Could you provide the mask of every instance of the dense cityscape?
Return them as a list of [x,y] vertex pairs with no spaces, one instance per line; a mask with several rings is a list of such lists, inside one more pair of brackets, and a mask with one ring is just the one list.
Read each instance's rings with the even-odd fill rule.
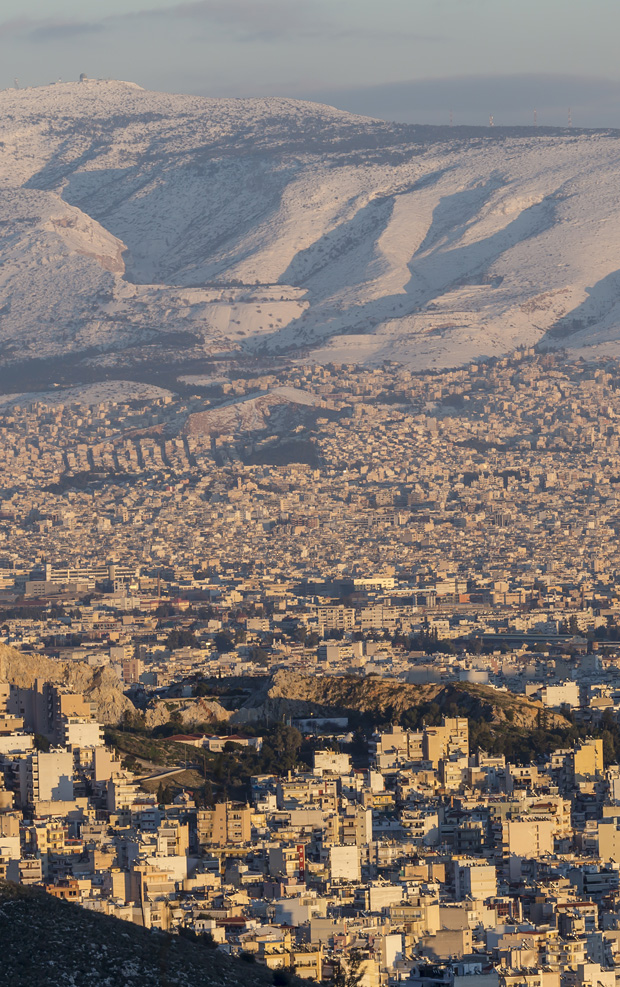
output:
[[61,387],[44,395],[6,396],[0,417],[0,447],[4,464],[0,501],[0,876],[145,928],[198,937],[210,948],[272,970],[276,985],[302,978],[361,987],[479,984],[537,987],[615,986],[620,969],[620,603],[618,588],[620,363],[611,359],[595,363],[521,348],[511,355],[451,371],[417,374],[400,366],[307,365],[282,360],[277,369],[216,362],[203,376],[185,377],[176,391],[116,382],[94,400]]

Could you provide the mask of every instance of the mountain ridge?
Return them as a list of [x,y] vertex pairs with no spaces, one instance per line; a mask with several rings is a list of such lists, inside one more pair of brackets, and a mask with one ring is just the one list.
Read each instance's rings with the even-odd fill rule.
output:
[[281,354],[314,362],[378,363],[389,360],[422,369],[442,368],[509,352],[520,346],[566,347],[590,356],[620,354],[619,243],[615,232],[620,206],[616,188],[620,162],[620,132],[505,128],[429,128],[372,120],[319,104],[279,98],[223,99],[154,93],[129,83],[91,81],[0,92],[0,343],[5,363],[65,354],[108,367],[236,355],[269,360]]

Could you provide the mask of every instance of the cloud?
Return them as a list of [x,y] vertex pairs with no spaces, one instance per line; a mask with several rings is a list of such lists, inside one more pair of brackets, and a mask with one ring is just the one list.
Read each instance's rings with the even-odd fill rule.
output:
[[406,123],[447,123],[451,110],[456,124],[483,124],[492,113],[496,125],[532,125],[535,108],[541,125],[566,125],[569,106],[575,126],[616,127],[620,125],[620,82],[606,78],[566,75],[532,74],[497,76],[462,76],[414,80],[368,86],[322,90],[305,94],[307,98],[329,103],[349,111]]
[[10,38],[22,33],[32,25],[32,21],[28,18],[16,18],[0,23],[0,40],[4,38]]
[[82,35],[97,33],[104,30],[104,24],[100,22],[92,22],[57,19],[53,18],[36,20],[26,17],[9,20],[0,24],[0,39],[16,40],[37,42],[60,41],[77,37]]
[[43,18],[19,17],[0,23],[0,38],[12,38],[35,41],[57,40],[82,34],[99,32],[106,27],[125,27],[132,22],[150,22],[165,24],[171,21],[188,22],[192,21],[234,29],[238,33],[250,32],[255,36],[262,33],[282,37],[311,27],[316,22],[315,18],[310,18],[304,8],[293,6],[290,0],[192,0],[166,7],[147,8],[122,14],[105,15],[96,20],[84,21],[55,18]]
[[55,21],[41,22],[35,27],[26,32],[27,39],[36,42],[43,42],[69,40],[80,36],[99,33],[105,30],[104,24],[97,22]]
[[0,24],[0,38],[33,43],[53,43],[108,31],[111,35],[120,31],[128,34],[139,25],[140,30],[158,28],[165,32],[174,23],[196,36],[199,28],[226,34],[240,44],[289,42],[295,40],[321,43],[345,44],[351,42],[402,44],[413,42],[433,43],[443,39],[437,36],[424,36],[405,30],[399,31],[378,27],[371,28],[355,23],[355,19],[337,18],[327,0],[314,0],[314,4],[296,3],[291,0],[188,0],[170,6],[146,8],[121,14],[111,14],[88,20],[21,17]]
[[306,7],[293,5],[291,0],[190,0],[190,1],[162,8],[148,8],[133,14],[124,15],[129,19],[136,18],[154,20],[191,20],[234,29],[236,33],[247,34],[254,37],[261,36],[282,37],[301,32],[316,24],[316,17],[310,17]]
[[126,18],[189,20],[200,21],[229,30],[242,42],[270,42],[294,37],[312,40],[331,41],[362,40],[405,42],[413,40],[436,41],[438,37],[422,36],[411,32],[359,27],[352,23],[338,23],[331,15],[333,8],[320,0],[310,9],[309,4],[293,4],[292,0],[191,0],[186,2],[162,8],[147,8],[135,14],[127,14]]

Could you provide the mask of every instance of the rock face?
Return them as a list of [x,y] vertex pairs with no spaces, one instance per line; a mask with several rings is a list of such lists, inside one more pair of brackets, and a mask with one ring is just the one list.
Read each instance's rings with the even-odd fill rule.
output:
[[70,691],[83,694],[86,699],[96,705],[96,718],[104,724],[117,724],[124,711],[134,709],[133,705],[123,693],[121,685],[116,675],[109,668],[94,668],[82,662],[71,662],[55,661],[39,655],[25,654],[5,645],[0,645],[0,682],[6,682],[21,688],[32,688],[38,679],[64,686]]
[[228,720],[232,714],[216,701],[200,698],[184,701],[158,701],[145,711],[146,727],[151,729],[168,722],[173,711],[180,713],[183,726],[190,728],[195,724],[205,723]]

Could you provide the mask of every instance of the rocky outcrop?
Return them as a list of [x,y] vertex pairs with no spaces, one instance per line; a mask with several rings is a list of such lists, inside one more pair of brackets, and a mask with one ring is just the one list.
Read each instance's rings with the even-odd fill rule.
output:
[[0,682],[7,682],[17,687],[27,689],[33,687],[37,679],[63,686],[72,692],[82,693],[86,699],[95,704],[97,720],[105,724],[117,724],[125,710],[134,710],[133,704],[123,693],[118,677],[108,668],[94,668],[83,662],[56,661],[41,655],[23,653],[11,647],[0,645]]
[[[460,683],[417,685],[383,677],[335,676],[311,677],[281,669],[232,716],[232,723],[241,723],[286,716],[301,717],[310,716],[346,715],[350,711],[377,713],[383,718],[393,716],[396,722],[404,711],[434,703],[447,715],[456,707],[459,713],[475,719],[485,719],[490,723],[501,724],[507,721],[524,728],[535,728],[543,708],[541,704],[511,693],[500,692],[490,687]],[[547,710],[545,715],[548,726],[567,726],[567,721],[560,714]]]
[[168,722],[173,712],[178,712],[184,727],[190,728],[197,724],[211,723],[217,721],[227,721],[232,714],[216,701],[199,698],[188,700],[162,700],[156,702],[146,710],[145,717],[146,726],[151,729]]

